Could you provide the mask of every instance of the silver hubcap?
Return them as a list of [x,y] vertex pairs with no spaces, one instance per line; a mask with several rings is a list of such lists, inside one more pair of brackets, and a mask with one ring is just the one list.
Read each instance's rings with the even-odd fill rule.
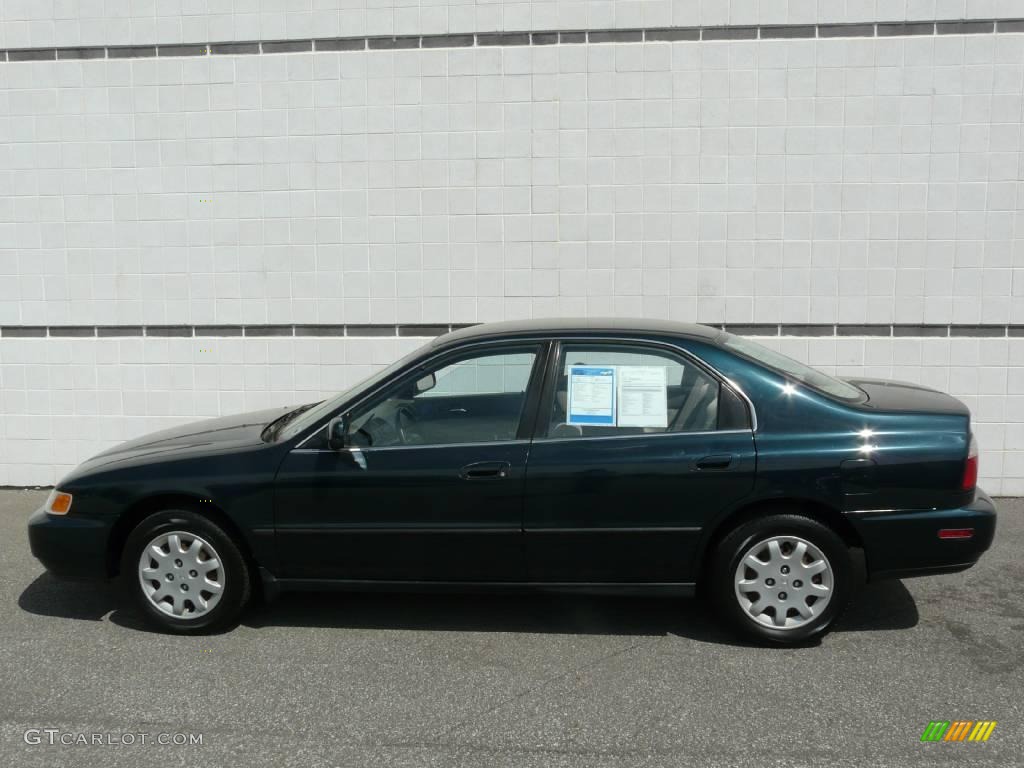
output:
[[195,534],[183,531],[175,531],[157,536],[144,549],[139,562],[139,579],[143,592],[152,604],[161,611],[176,618],[189,620],[201,617],[217,606],[223,593],[225,578],[219,556],[210,543]]
[[778,536],[763,540],[748,549],[741,558],[735,574],[735,594],[741,606],[754,621],[771,628],[786,630],[798,628],[822,614],[830,601],[833,589],[833,573],[830,563],[821,550],[802,538],[791,536]]

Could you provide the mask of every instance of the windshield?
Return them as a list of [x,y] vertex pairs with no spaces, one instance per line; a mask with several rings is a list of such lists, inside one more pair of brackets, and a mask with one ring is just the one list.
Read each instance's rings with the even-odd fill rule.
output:
[[821,372],[771,349],[742,337],[726,334],[725,346],[741,354],[775,370],[796,379],[810,387],[837,398],[848,401],[861,400],[864,396],[860,389],[848,383]]
[[345,401],[354,397],[359,393],[374,387],[395,372],[409,363],[421,354],[422,349],[417,349],[375,373],[347,390],[325,400],[303,412],[278,432],[276,436],[276,440],[287,440],[303,431],[342,406]]

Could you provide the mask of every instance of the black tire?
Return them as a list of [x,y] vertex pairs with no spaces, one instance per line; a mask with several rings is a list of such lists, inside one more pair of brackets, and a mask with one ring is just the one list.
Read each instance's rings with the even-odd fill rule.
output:
[[[163,631],[175,634],[192,635],[213,633],[234,625],[252,596],[252,574],[246,559],[231,536],[210,519],[189,510],[173,509],[155,513],[141,521],[128,537],[122,553],[121,576],[123,586],[148,622]],[[156,538],[174,532],[180,532],[200,537],[214,549],[222,570],[213,572],[223,587],[218,601],[211,608],[192,618],[174,616],[156,606],[145,592],[139,570],[144,549]],[[187,537],[181,537],[184,543],[188,542]],[[179,579],[189,577],[178,574]],[[175,570],[172,564],[168,571]]]
[[[832,529],[812,519],[797,514],[775,514],[753,519],[741,524],[724,537],[715,551],[707,590],[717,610],[724,619],[746,637],[763,643],[782,644],[797,644],[825,633],[843,612],[852,598],[857,582],[856,570],[848,546]],[[817,548],[825,556],[831,569],[831,596],[821,613],[792,628],[778,628],[760,623],[741,603],[737,592],[736,573],[741,561],[752,547],[774,537],[797,537]],[[794,589],[778,583],[771,589]],[[775,615],[775,606],[770,614],[762,613],[762,617]],[[794,608],[789,614],[795,619],[797,615]],[[807,586],[801,582],[800,589]]]

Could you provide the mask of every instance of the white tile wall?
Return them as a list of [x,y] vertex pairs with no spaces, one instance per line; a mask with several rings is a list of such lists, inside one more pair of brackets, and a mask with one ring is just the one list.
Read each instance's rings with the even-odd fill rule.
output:
[[[1024,195],[1021,126],[1024,115],[1024,34],[907,38],[624,44],[0,64],[0,324],[456,323],[528,316],[618,314],[733,323],[1024,323]],[[333,391],[399,354],[405,339],[1,339],[0,347],[0,484],[51,483],[76,462],[104,447],[171,422],[308,399]],[[1017,339],[871,339],[782,339],[789,352],[824,367],[921,381],[961,395],[973,408],[985,450],[983,474],[991,491],[1024,494],[1024,343]],[[747,14],[811,15],[826,7],[851,18],[923,8],[929,3],[649,3],[625,2],[444,5],[449,29],[487,29],[479,18],[460,27],[463,10],[482,16],[557,9],[557,19],[537,26],[589,26],[572,14],[611,13],[611,23],[693,23],[675,15],[726,7],[735,23]],[[139,42],[128,4],[0,1],[0,45],[40,44],[35,36],[83,25],[117,8],[125,22],[112,37],[72,42]],[[155,27],[161,33],[218,15],[272,17],[243,38],[311,35],[307,12],[291,4],[206,2],[173,3],[181,12]],[[997,4],[936,3],[935,16],[999,15]],[[357,26],[336,28],[343,35],[369,31],[376,4]],[[427,3],[411,6],[427,33]]]
[[48,338],[0,338],[0,485],[52,484],[82,460],[128,439],[188,421],[284,405],[316,401],[345,389],[428,340],[412,338],[166,338],[144,337],[72,339]]
[[[427,341],[413,338],[141,338],[125,339],[0,339],[0,485],[50,485],[81,461],[120,442],[156,430],[194,420],[274,406],[316,401],[346,388],[375,370]],[[1003,339],[831,338],[779,338],[758,340],[833,374],[911,380],[949,392],[969,405],[981,450],[981,485],[992,494],[1024,495],[1024,338]]]
[[466,322],[536,315],[629,314],[718,322],[1024,323],[1024,199],[1021,125],[1024,114],[1024,34],[962,37],[621,44],[92,61],[14,62],[0,66],[0,316],[0,324]]
[[628,28],[662,26],[793,24],[1008,17],[1023,16],[1018,0],[837,0],[828,3],[811,0],[525,0],[518,2],[495,0],[395,0],[391,2],[372,0],[3,0],[0,4],[0,47],[23,47],[194,42],[348,36],[523,30]]

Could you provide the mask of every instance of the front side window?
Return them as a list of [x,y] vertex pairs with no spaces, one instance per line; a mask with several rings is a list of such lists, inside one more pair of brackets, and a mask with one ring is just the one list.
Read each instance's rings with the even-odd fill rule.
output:
[[670,432],[697,432],[747,426],[746,410],[736,395],[691,361],[662,350],[637,345],[613,344],[564,344],[560,355],[547,430],[549,438],[633,435]]
[[338,410],[346,401],[358,396],[359,392],[370,390],[407,365],[422,354],[422,349],[417,349],[373,374],[353,387],[318,403],[295,415],[273,438],[278,441],[286,441],[304,431],[329,414]]
[[477,353],[452,359],[434,369],[427,368],[407,377],[386,392],[353,411],[350,432],[353,445],[367,448],[505,441],[516,439],[537,350],[531,347]]

